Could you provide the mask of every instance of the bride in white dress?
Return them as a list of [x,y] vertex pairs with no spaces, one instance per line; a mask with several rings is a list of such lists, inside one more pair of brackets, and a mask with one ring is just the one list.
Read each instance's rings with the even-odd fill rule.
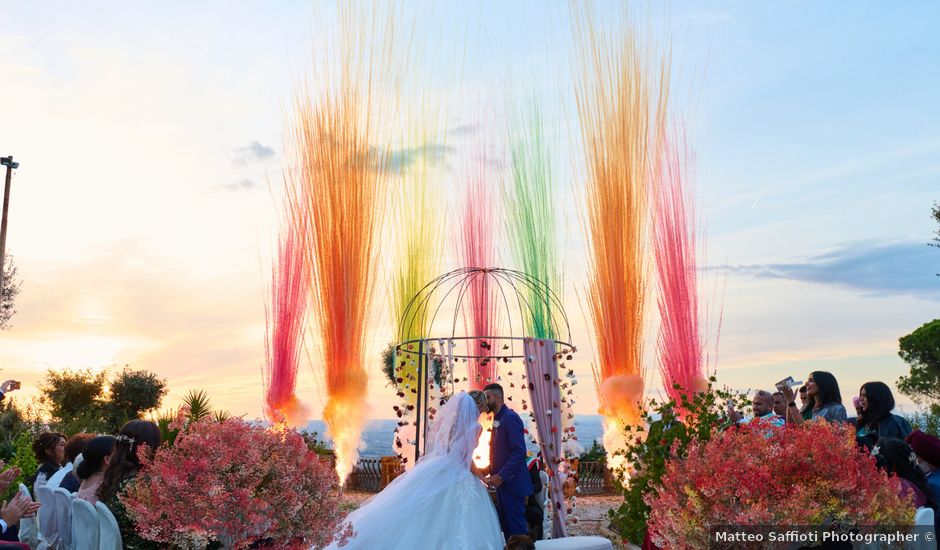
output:
[[425,454],[411,470],[398,477],[382,491],[348,516],[346,521],[351,523],[354,534],[342,548],[336,542],[328,548],[358,549],[445,550],[500,550],[504,544],[495,508],[481,480],[472,471],[472,457],[481,433],[479,416],[486,406],[482,392],[460,393],[451,398],[439,412],[430,427]]

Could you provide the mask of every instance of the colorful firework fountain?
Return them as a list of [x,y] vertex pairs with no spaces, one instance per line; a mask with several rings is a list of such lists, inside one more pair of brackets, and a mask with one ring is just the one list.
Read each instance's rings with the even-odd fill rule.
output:
[[304,243],[307,229],[304,213],[293,200],[287,211],[288,220],[279,238],[277,261],[272,265],[271,304],[266,313],[267,332],[265,336],[266,356],[264,384],[266,388],[264,408],[266,416],[275,423],[286,423],[296,426],[304,425],[309,419],[309,414],[296,395],[296,381],[306,325],[307,304],[309,299],[308,276]]
[[367,412],[366,338],[380,261],[378,234],[387,204],[388,160],[377,112],[388,118],[395,106],[377,106],[381,70],[392,67],[390,50],[392,18],[386,20],[387,27],[378,28],[374,17],[369,28],[361,22],[370,20],[343,11],[341,29],[344,34],[337,67],[331,67],[310,88],[317,91],[314,97],[305,88],[297,97],[294,107],[293,144],[297,166],[292,182],[309,222],[305,242],[308,248],[312,319],[328,398],[323,414],[335,447],[338,475],[343,481],[357,462],[361,431]]
[[[393,221],[392,234],[396,235],[397,247],[392,276],[391,297],[393,326],[397,326],[405,314],[411,299],[440,269],[443,251],[443,240],[439,237],[443,232],[445,217],[437,213],[431,181],[433,158],[421,154],[410,166],[401,166],[401,179]],[[404,399],[403,418],[413,420],[413,409],[417,396],[417,368],[409,362],[399,362],[395,357],[393,370],[394,384],[399,396]],[[403,338],[407,340],[419,338],[429,332],[428,320],[426,315],[416,319]],[[398,442],[403,443],[402,454],[406,456],[413,455],[413,449],[409,449],[409,442],[415,439],[413,423],[402,424]],[[426,144],[418,149],[427,149],[433,139],[425,133],[422,140]],[[406,461],[406,468],[414,465]]]
[[661,321],[657,344],[657,357],[665,391],[670,398],[681,404],[682,395],[690,396],[694,393],[705,389],[704,344],[700,332],[699,317],[696,243],[691,191],[689,183],[690,156],[681,133],[676,130],[664,136],[654,175],[655,193],[653,224],[653,245],[658,285],[658,303]]
[[[497,227],[497,206],[492,187],[494,183],[492,169],[485,155],[480,155],[469,172],[463,206],[459,256],[464,266],[485,267],[496,264],[496,246],[495,231]],[[487,338],[498,333],[497,288],[492,277],[482,276],[482,272],[469,278],[463,292],[469,293],[469,306],[464,311],[464,319],[470,334],[475,337],[478,348],[477,358],[470,361],[469,367],[470,389],[481,389],[487,384],[496,380],[497,364],[489,358],[491,345]]]
[[586,160],[587,231],[589,242],[590,278],[588,300],[595,334],[597,358],[595,376],[601,413],[605,416],[605,446],[610,454],[625,447],[623,427],[639,422],[645,382],[643,359],[643,334],[645,326],[649,268],[648,251],[648,191],[653,155],[667,96],[667,64],[664,58],[658,67],[633,36],[610,36],[595,30],[588,18],[577,29],[582,47],[582,71],[576,93]]

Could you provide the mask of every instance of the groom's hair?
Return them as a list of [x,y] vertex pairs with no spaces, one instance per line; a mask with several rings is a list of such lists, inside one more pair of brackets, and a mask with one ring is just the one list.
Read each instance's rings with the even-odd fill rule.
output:
[[491,383],[484,387],[484,391],[494,391],[498,393],[500,397],[504,397],[504,392],[502,386],[496,383]]

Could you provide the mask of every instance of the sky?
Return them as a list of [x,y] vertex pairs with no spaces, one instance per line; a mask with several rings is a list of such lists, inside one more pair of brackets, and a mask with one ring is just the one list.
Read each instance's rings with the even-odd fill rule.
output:
[[[207,390],[217,407],[254,419],[262,414],[265,311],[272,247],[281,216],[281,184],[291,161],[285,140],[290,104],[336,29],[333,3],[185,2],[2,2],[5,23],[0,39],[0,152],[22,163],[14,177],[7,244],[23,282],[12,330],[0,332],[0,377],[23,380],[22,401],[34,396],[47,368],[146,368],[169,380],[168,409],[192,388]],[[926,246],[936,230],[929,207],[940,198],[940,40],[940,5],[927,2],[720,2],[630,3],[630,21],[671,54],[672,107],[684,121],[695,157],[693,178],[703,255],[700,292],[707,317],[710,359],[721,384],[740,389],[769,388],[786,375],[802,380],[813,370],[830,370],[840,382],[846,406],[863,382],[880,379],[892,385],[908,368],[897,356],[897,339],[936,317],[940,304],[940,251]],[[399,100],[414,117],[436,113],[445,133],[436,185],[444,202],[454,195],[461,163],[481,141],[498,150],[512,106],[535,98],[541,103],[555,151],[553,171],[569,194],[579,186],[578,121],[572,100],[577,52],[568,5],[560,3],[402,3],[400,21],[414,32]],[[577,353],[577,413],[595,413],[590,364],[593,358],[589,324],[579,298],[586,290],[584,239],[574,197],[557,206],[565,248],[565,300]],[[370,336],[369,393],[373,418],[390,418],[394,395],[378,374],[378,352],[394,333],[380,297]],[[324,401],[316,370],[323,360],[315,356],[301,367],[298,392],[318,417]],[[594,2],[597,20],[623,33],[620,3]],[[403,155],[422,154],[394,141],[386,145]],[[647,361],[651,371],[654,330],[649,330]],[[912,411],[911,400],[896,394],[900,407]]]

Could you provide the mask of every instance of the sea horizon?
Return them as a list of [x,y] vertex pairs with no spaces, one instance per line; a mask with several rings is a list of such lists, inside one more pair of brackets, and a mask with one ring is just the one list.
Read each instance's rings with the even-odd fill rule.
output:
[[[361,438],[365,446],[360,449],[359,455],[363,458],[372,458],[395,455],[393,451],[394,431],[397,425],[398,419],[374,419],[368,421],[363,429]],[[594,441],[602,444],[603,438],[602,415],[575,414],[574,418],[577,438],[577,443],[585,450],[589,449]],[[318,433],[318,438],[332,446],[332,440],[327,434],[326,425],[322,419],[309,421],[302,429]],[[521,416],[527,428],[531,421],[528,416]],[[533,451],[537,450],[529,439],[526,446]]]

